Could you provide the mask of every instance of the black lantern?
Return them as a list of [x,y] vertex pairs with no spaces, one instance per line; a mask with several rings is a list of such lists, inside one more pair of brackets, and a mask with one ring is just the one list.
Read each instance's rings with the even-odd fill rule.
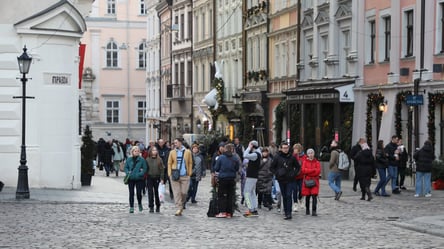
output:
[[26,154],[26,144],[25,146],[26,136],[25,130],[26,128],[26,98],[33,98],[26,96],[26,83],[28,79],[26,78],[26,74],[28,74],[32,58],[28,56],[26,46],[23,49],[23,54],[17,58],[20,72],[22,75],[21,82],[22,80],[22,96],[15,96],[14,98],[22,98],[22,140],[20,158],[20,165],[18,168],[18,180],[16,194],[16,199],[29,199],[30,197],[28,182],[28,170]]

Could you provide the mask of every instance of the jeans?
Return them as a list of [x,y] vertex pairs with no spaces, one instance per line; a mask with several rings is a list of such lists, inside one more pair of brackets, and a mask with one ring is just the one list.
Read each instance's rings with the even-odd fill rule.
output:
[[196,178],[191,178],[187,196],[186,203],[190,198],[192,202],[194,202],[196,201],[196,197],[199,181],[196,180]]
[[246,180],[244,190],[244,194],[245,202],[247,206],[250,211],[256,211],[258,205],[256,192],[256,188],[257,178],[251,178],[247,177]]
[[336,193],[342,192],[341,191],[341,172],[334,172],[330,171],[328,175],[328,183],[331,189]]
[[374,191],[378,193],[381,188],[381,193],[382,195],[386,195],[386,191],[385,188],[387,183],[386,172],[386,168],[377,168],[378,174],[380,179]]
[[[420,195],[425,194],[430,194],[431,192],[431,172],[421,172],[417,171],[416,174],[416,194]],[[425,190],[425,192],[422,191]]]
[[389,164],[388,169],[388,175],[389,175],[386,180],[386,185],[391,179],[391,185],[392,191],[396,189],[397,189],[397,183],[398,167],[396,166],[390,166]]
[[290,216],[291,218],[292,208],[292,197],[293,189],[295,188],[296,182],[292,181],[293,182],[283,183],[279,182],[279,185],[283,199],[283,204],[284,212],[285,216]]
[[303,179],[297,179],[295,183],[295,188],[293,192],[293,199],[294,203],[296,203],[300,200],[302,199],[302,185]]
[[136,192],[137,200],[139,205],[142,205],[142,190],[145,186],[145,181],[143,180],[136,180],[138,181],[133,180],[129,180],[128,182],[129,194],[129,201],[130,207],[134,207],[134,187],[136,187]]
[[148,177],[147,179],[148,199],[148,206],[151,208],[155,207],[154,206],[154,200],[155,202],[156,207],[160,207],[160,201],[158,191],[159,184],[160,182],[160,177]]

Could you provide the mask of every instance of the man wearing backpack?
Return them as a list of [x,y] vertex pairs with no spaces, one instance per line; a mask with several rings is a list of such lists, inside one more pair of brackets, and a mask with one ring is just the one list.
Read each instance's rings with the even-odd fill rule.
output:
[[331,148],[329,166],[330,171],[328,175],[328,182],[330,187],[335,193],[335,200],[339,200],[342,194],[341,187],[341,177],[342,179],[341,173],[338,167],[339,161],[339,154],[341,151],[336,140],[332,140],[330,147]]

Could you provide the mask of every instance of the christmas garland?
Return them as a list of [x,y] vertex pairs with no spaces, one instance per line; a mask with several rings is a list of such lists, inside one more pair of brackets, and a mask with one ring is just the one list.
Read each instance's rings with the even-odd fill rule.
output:
[[407,96],[412,94],[411,91],[402,91],[398,93],[396,97],[395,112],[395,127],[396,135],[399,137],[401,137],[402,131],[402,126],[401,122],[402,118],[401,114],[402,110],[402,105],[406,100]]
[[283,121],[287,111],[286,102],[286,100],[284,100],[280,102],[280,104],[276,107],[275,112],[275,119],[276,117],[274,124],[276,133],[275,136],[276,136],[275,141],[281,141],[282,134],[283,130]]
[[436,141],[435,137],[436,133],[435,120],[435,105],[444,103],[444,93],[429,93],[428,96],[429,100],[428,111],[429,113],[427,127],[428,125],[428,130],[429,138],[428,138],[434,145]]
[[381,95],[381,93],[370,93],[369,95],[368,93],[367,106],[367,111],[366,130],[366,136],[368,144],[372,144],[372,121],[373,119],[372,110],[374,106],[378,107],[384,100],[384,96]]

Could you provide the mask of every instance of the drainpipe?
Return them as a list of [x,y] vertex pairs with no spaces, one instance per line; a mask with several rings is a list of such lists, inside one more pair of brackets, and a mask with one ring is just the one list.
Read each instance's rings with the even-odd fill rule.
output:
[[126,74],[127,80],[127,137],[131,138],[130,119],[130,109],[131,111],[130,104],[130,66],[129,39],[129,6],[127,6],[126,11],[126,36],[127,64],[127,76]]
[[[422,79],[422,73],[424,69],[424,54],[425,32],[425,0],[421,0],[421,21],[420,42],[420,74],[419,79],[414,79],[414,95],[418,96],[419,92],[419,86]],[[415,149],[420,147],[419,146],[419,106],[415,104],[414,109],[414,123],[415,123],[414,127],[415,145]]]

